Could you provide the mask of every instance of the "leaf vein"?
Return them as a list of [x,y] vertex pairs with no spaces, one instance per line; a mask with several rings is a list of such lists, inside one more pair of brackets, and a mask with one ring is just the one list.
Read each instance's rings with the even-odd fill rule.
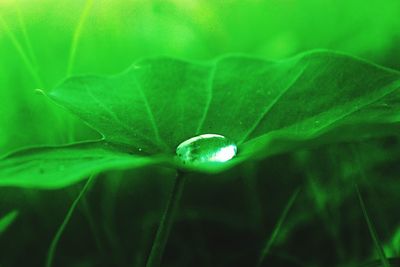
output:
[[214,63],[216,64],[213,64],[211,69],[210,71],[207,89],[208,94],[207,95],[207,100],[206,105],[205,105],[203,114],[199,122],[199,124],[196,131],[196,134],[200,134],[200,132],[203,126],[207,116],[209,109],[210,108],[213,96],[213,87],[215,80],[215,76],[217,68],[217,64],[219,63]]
[[[101,107],[110,115],[114,122],[118,123],[121,127],[122,126],[126,131],[134,133],[134,129],[131,128],[125,125],[118,116],[116,116],[115,112],[111,109],[105,104],[101,101],[95,96],[87,85],[86,83],[85,86],[84,86],[89,96]],[[152,142],[152,140],[144,135],[140,134],[140,137],[144,139],[149,141],[154,144],[154,142]]]
[[151,125],[153,129],[156,140],[157,138],[158,145],[160,145],[168,149],[169,149],[169,147],[162,139],[160,135],[159,130],[156,123],[152,110],[148,101],[148,99],[140,83],[138,82],[135,74],[133,74],[134,80],[139,93],[142,98],[144,104],[150,120]]
[[303,66],[299,72],[289,84],[282,91],[265,109],[262,113],[260,117],[256,120],[252,127],[250,127],[250,128],[240,141],[239,144],[243,143],[257,128],[262,120],[263,120],[268,113],[277,103],[293,86],[299,79],[302,75],[307,67],[307,64]]
[[398,90],[397,85],[398,84],[400,85],[400,81],[396,81],[398,82],[394,82],[395,86],[393,86],[393,90],[389,90],[389,91],[384,93],[383,95],[378,97],[371,101],[360,106],[356,106],[358,107],[338,117],[324,125],[319,129],[317,131],[323,130],[346,118],[359,111],[381,100],[386,97],[390,94],[394,92],[396,90]]

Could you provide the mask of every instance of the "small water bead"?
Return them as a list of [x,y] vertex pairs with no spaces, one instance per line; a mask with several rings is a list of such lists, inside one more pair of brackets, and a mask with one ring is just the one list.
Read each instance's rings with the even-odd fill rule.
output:
[[183,142],[177,147],[176,152],[179,159],[185,164],[197,164],[219,162],[225,162],[230,160],[236,155],[237,151],[237,147],[235,143],[227,138],[221,135],[215,134],[204,134],[189,139]]

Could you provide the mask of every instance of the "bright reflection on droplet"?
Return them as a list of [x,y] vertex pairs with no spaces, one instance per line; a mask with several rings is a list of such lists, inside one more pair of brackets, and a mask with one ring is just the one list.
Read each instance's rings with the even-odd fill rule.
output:
[[237,151],[237,147],[234,142],[225,137],[221,135],[215,134],[204,134],[189,139],[183,142],[177,147],[176,152],[179,159],[185,164],[197,164],[201,163],[224,162],[228,161],[236,155]]

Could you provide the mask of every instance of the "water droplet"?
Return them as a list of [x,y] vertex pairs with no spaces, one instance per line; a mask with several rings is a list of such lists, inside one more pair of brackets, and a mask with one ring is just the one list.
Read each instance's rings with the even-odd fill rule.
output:
[[197,164],[217,162],[224,162],[228,161],[234,157],[237,152],[237,148],[236,144],[227,138],[221,135],[215,134],[204,134],[189,139],[183,142],[177,147],[176,152],[179,159],[185,164]]

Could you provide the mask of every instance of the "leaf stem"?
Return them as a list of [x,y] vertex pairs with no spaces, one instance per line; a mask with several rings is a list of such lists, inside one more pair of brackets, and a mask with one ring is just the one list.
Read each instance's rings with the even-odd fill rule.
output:
[[[386,256],[382,245],[380,241],[374,224],[369,215],[363,198],[357,183],[354,183],[355,190],[361,207],[364,218],[366,222],[373,242],[379,257],[379,259],[384,267],[389,267],[391,266]],[[352,148],[357,168],[358,166],[358,171],[363,181],[367,181],[367,176],[361,163],[360,154],[358,148],[353,144]]]
[[94,2],[93,0],[87,0],[85,4],[77,25],[74,31],[70,49],[66,72],[67,76],[71,76],[72,72],[74,66],[78,45],[83,29],[85,23],[87,19],[92,6]]
[[186,178],[184,172],[178,171],[176,176],[172,190],[167,204],[161,219],[161,221],[157,231],[156,236],[151,249],[146,265],[146,267],[158,267],[160,266],[164,250],[172,227],[174,220],[176,212],[177,212],[184,187]]
[[0,26],[4,28],[5,32],[8,36],[21,58],[27,69],[30,73],[35,81],[36,85],[42,88],[44,83],[43,82],[31,60],[25,51],[20,42],[12,31],[10,27],[6,21],[3,17],[1,13],[0,16]]
[[0,235],[14,222],[17,217],[19,213],[17,210],[13,210],[5,215],[4,217],[0,218]]
[[19,1],[16,1],[16,7],[17,15],[21,30],[22,30],[22,35],[27,48],[27,51],[29,55],[33,66],[35,66],[36,69],[38,69],[38,62],[36,56],[36,55],[34,52],[31,40],[28,33],[24,17],[23,16]]
[[91,175],[88,179],[86,183],[80,192],[77,197],[73,202],[57,232],[53,239],[49,248],[45,266],[47,267],[51,267],[52,265],[57,246],[61,237],[75,210],[80,200],[84,195],[90,186],[95,177],[95,175]]
[[261,255],[256,266],[258,267],[262,266],[262,264],[265,258],[269,252],[273,245],[287,216],[295,201],[300,193],[301,187],[298,187],[293,193],[286,205],[270,237],[265,244],[261,253]]
[[391,266],[386,256],[383,248],[381,243],[380,242],[374,225],[370,218],[366,209],[365,203],[360,192],[359,188],[357,184],[355,184],[355,188],[363,214],[364,217],[368,226],[369,231],[372,239],[373,241],[381,262],[383,267],[389,267]]

